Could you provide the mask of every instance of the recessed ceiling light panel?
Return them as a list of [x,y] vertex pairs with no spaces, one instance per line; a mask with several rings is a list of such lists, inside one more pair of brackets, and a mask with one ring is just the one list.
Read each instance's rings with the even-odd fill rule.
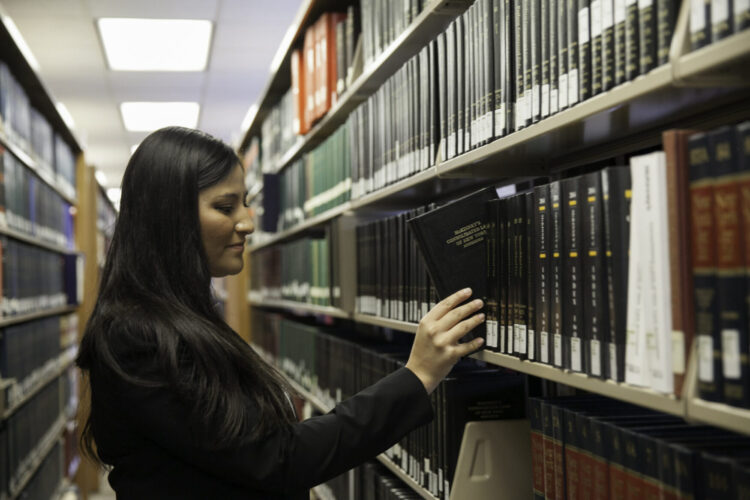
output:
[[112,70],[123,71],[204,71],[207,65],[213,22],[206,20],[112,18],[100,18],[97,23],[108,64]]
[[199,104],[195,102],[123,102],[120,107],[125,128],[129,131],[136,132],[150,132],[166,126],[181,126],[191,128],[197,127],[200,108]]

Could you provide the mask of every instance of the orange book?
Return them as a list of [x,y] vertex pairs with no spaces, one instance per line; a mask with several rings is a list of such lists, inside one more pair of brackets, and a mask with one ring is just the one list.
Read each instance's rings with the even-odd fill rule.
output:
[[304,59],[302,51],[296,49],[291,52],[291,81],[293,97],[294,116],[293,129],[296,134],[301,135],[306,134],[309,129],[305,111],[306,102],[305,85]]
[[314,77],[315,73],[315,34],[314,25],[310,25],[305,32],[303,47],[304,57],[302,67],[302,86],[301,90],[304,104],[304,121],[308,130],[315,118],[315,81]]
[[323,116],[327,109],[325,106],[325,98],[327,94],[327,62],[326,33],[329,14],[324,12],[313,25],[314,35],[315,56],[314,61],[314,111],[313,116],[315,121]]

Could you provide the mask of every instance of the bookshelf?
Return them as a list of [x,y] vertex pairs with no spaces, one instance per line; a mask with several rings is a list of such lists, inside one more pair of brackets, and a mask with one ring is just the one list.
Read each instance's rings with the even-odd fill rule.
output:
[[11,479],[10,492],[10,499],[13,500],[19,498],[24,489],[29,483],[36,472],[38,471],[44,460],[52,451],[56,445],[60,442],[60,435],[63,431],[65,427],[65,420],[61,416],[45,435],[30,456],[24,471],[17,479]]
[[[314,228],[324,227],[343,217],[350,217],[363,222],[383,213],[401,208],[410,208],[434,199],[442,199],[490,184],[515,184],[537,177],[545,177],[661,145],[663,131],[673,127],[706,129],[750,118],[750,29],[690,52],[689,1],[676,3],[678,10],[667,63],[534,123],[449,159],[439,153],[429,167],[377,190],[357,197],[282,232],[264,235],[250,246],[249,253],[295,238]],[[704,401],[697,396],[695,352],[689,356],[685,384],[681,398],[647,389],[597,378],[494,352],[482,351],[472,356],[480,361],[680,417],[690,422],[705,423],[750,436],[750,410]],[[433,1],[377,60],[360,74],[321,121],[282,154],[279,161],[270,166],[270,171],[278,172],[311,151],[344,124],[348,116],[428,41],[436,36],[451,20],[436,19],[438,9],[447,7],[449,2]],[[333,309],[281,301],[261,300],[248,294],[248,308],[275,308],[302,314],[323,315],[414,334],[417,324],[359,313],[352,306]],[[241,146],[242,151],[259,134],[264,114],[258,110]],[[288,58],[295,40],[303,30],[299,23],[278,53]],[[392,465],[395,473],[422,497],[433,498]],[[454,17],[464,11],[472,2],[458,2],[442,13]],[[259,110],[270,109],[277,102],[266,92],[259,103]],[[327,408],[311,394],[300,387],[300,393],[322,411]],[[342,288],[342,296],[357,294],[356,282]],[[271,77],[275,84],[287,77],[275,74]],[[278,96],[290,85],[286,79]],[[468,465],[464,458],[459,461],[459,468]],[[310,12],[311,1],[302,6]],[[525,448],[519,441],[515,449]],[[467,498],[485,498],[481,496],[463,496]]]

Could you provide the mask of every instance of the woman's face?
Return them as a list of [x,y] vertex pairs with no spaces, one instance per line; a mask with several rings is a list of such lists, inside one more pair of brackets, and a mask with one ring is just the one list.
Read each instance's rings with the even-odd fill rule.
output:
[[227,177],[218,183],[201,191],[199,195],[199,218],[203,245],[208,261],[209,270],[212,277],[221,277],[232,274],[236,274],[242,271],[245,236],[251,233],[254,229],[248,208],[244,204],[246,193],[242,169],[238,164]]

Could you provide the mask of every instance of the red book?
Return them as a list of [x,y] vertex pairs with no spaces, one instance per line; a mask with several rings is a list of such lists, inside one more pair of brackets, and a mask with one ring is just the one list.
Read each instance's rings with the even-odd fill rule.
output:
[[304,108],[304,122],[308,130],[315,118],[315,39],[314,24],[305,31],[303,46],[304,59],[302,65],[303,75],[301,91],[303,96]]
[[529,400],[530,413],[529,418],[530,422],[531,444],[532,455],[533,491],[534,499],[545,499],[545,489],[544,464],[545,460],[544,447],[544,440],[542,422],[542,399],[530,397]]
[[552,405],[543,403],[542,408],[543,449],[544,453],[544,484],[545,500],[552,500],[556,499],[555,482],[555,449],[553,435],[552,412]]
[[291,52],[291,81],[293,96],[294,118],[293,128],[295,133],[299,135],[305,135],[309,129],[309,125],[306,119],[305,107],[306,103],[305,84],[305,69],[303,51],[296,49]]

